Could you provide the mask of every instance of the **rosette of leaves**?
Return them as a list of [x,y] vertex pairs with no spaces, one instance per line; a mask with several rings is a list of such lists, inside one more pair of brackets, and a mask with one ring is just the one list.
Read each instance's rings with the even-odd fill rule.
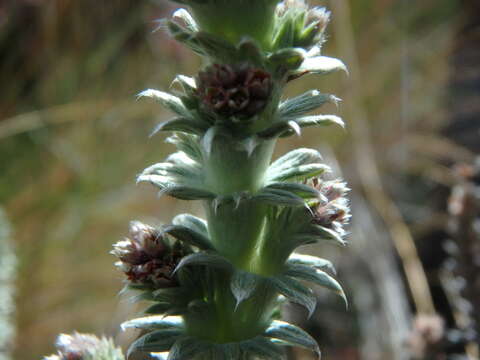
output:
[[[344,124],[338,116],[311,114],[327,102],[338,103],[336,96],[313,90],[289,99],[282,99],[281,93],[287,83],[308,74],[325,74],[346,68],[341,61],[321,55],[321,46],[329,14],[322,8],[310,8],[302,1],[257,1],[185,0],[192,13],[184,9],[176,11],[167,26],[171,34],[203,58],[204,66],[196,77],[177,76],[174,82],[177,90],[169,92],[148,89],[139,95],[157,100],[175,114],[174,118],[158,125],[153,133],[172,132],[167,141],[176,146],[177,151],[164,160],[145,169],[138,177],[138,181],[152,183],[163,194],[186,200],[199,200],[203,202],[206,220],[186,214],[178,215],[170,225],[154,230],[142,226],[149,236],[130,235],[130,240],[116,245],[114,250],[128,279],[128,287],[141,290],[140,298],[152,302],[144,317],[128,321],[122,327],[142,329],[142,335],[131,345],[129,352],[165,353],[168,360],[199,359],[282,359],[285,346],[299,346],[321,354],[315,340],[298,327],[279,320],[279,307],[285,299],[303,305],[311,316],[317,301],[308,283],[330,290],[345,299],[345,294],[335,278],[334,268],[328,260],[294,253],[299,246],[320,242],[345,245],[345,225],[350,217],[346,195],[348,189],[343,181],[332,178],[318,151],[311,149],[297,149],[272,161],[273,148],[279,138],[301,133],[303,128],[316,125]],[[257,6],[267,13],[268,29],[254,27],[255,19],[249,20],[248,30],[238,24],[240,10],[249,14],[256,11]],[[139,256],[136,252],[144,246],[147,237],[166,247],[167,251]],[[155,267],[146,277],[142,270],[155,258],[174,260]],[[177,256],[166,255],[173,250],[172,241],[183,250]],[[157,278],[168,279],[168,287]],[[138,265],[141,272],[130,271]]]

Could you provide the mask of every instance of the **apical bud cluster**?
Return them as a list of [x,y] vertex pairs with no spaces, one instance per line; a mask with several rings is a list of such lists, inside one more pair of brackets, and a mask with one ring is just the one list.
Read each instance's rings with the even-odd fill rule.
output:
[[262,69],[252,67],[245,63],[236,66],[215,64],[208,67],[199,73],[197,81],[198,85],[198,94],[206,110],[227,117],[248,118],[261,112],[265,107],[268,101],[272,88],[272,82],[270,74]]

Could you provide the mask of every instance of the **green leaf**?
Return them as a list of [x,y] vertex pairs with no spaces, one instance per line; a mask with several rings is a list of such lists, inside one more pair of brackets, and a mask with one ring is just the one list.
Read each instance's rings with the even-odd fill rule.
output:
[[215,137],[220,133],[220,128],[216,126],[211,126],[206,132],[203,136],[201,142],[202,147],[207,155],[208,156],[210,155]]
[[265,335],[272,338],[279,339],[288,343],[291,345],[301,347],[312,351],[317,353],[320,359],[320,350],[316,341],[307,333],[303,330],[291,324],[282,321],[274,320],[270,326],[265,332]]
[[249,38],[243,38],[238,45],[238,57],[245,60],[254,65],[262,67],[264,66],[264,57],[262,51],[258,45],[253,39]]
[[312,116],[308,116],[302,117],[295,119],[296,123],[301,127],[315,126],[319,126],[338,125],[343,128],[345,127],[345,124],[341,118],[337,116],[333,115],[314,115]]
[[223,360],[227,360],[240,359],[240,355],[241,353],[240,348],[240,344],[238,343],[228,343],[226,344],[221,344],[222,348],[224,355],[224,356]]
[[213,268],[220,269],[228,271],[232,271],[233,267],[231,263],[221,255],[215,253],[203,252],[199,252],[197,253],[191,254],[181,259],[174,271],[174,273],[185,266],[205,266]]
[[210,346],[204,342],[196,339],[192,337],[184,337],[177,340],[170,350],[167,360],[191,360],[196,355],[202,354],[207,351]]
[[330,57],[322,56],[317,56],[313,57],[307,57],[300,66],[294,73],[295,74],[309,73],[314,74],[328,74],[332,72],[341,70],[348,73],[347,68],[343,62],[338,59]]
[[290,17],[291,18],[286,18],[282,19],[281,24],[274,37],[272,47],[278,49],[287,48],[293,45],[295,37],[295,23],[294,19]]
[[279,275],[270,279],[272,285],[274,285],[278,292],[283,295],[289,300],[293,302],[301,305],[305,307],[308,311],[310,317],[313,313],[315,309],[316,305],[316,298],[312,290],[306,287],[296,280],[291,278],[284,275]]
[[237,59],[237,49],[229,42],[220,37],[214,35],[209,33],[203,32],[195,33],[193,39],[206,56],[210,58],[219,60],[224,63],[228,63]]
[[320,154],[317,150],[305,148],[300,148],[289,152],[278,159],[272,163],[269,167],[268,172],[276,170],[283,170],[298,166],[317,162],[323,159]]
[[296,69],[303,63],[304,59],[305,53],[303,49],[291,48],[287,48],[275,52],[267,58],[270,66],[275,68],[278,71],[287,71]]
[[332,263],[328,260],[321,258],[309,255],[302,254],[296,253],[292,253],[287,262],[293,265],[299,265],[312,266],[319,269],[326,269],[330,271],[334,274],[337,273]]
[[344,300],[347,307],[348,307],[348,303],[344,292],[340,284],[332,277],[326,273],[322,271],[308,266],[302,265],[297,265],[287,264],[284,273],[285,276],[294,277],[294,278],[314,283],[318,285],[328,289],[332,291],[338,295]]
[[243,352],[247,353],[255,358],[257,357],[261,359],[268,360],[276,360],[285,359],[285,355],[282,349],[271,340],[262,336],[258,336],[254,338],[240,343],[240,347]]
[[190,96],[194,95],[196,93],[197,85],[196,87],[196,82],[194,78],[183,75],[177,75],[173,81],[171,86],[175,85],[176,84],[180,84],[181,87],[184,93]]
[[160,316],[148,316],[146,317],[138,318],[122,323],[121,326],[122,330],[125,330],[129,328],[133,328],[150,330],[173,329],[181,330],[184,329],[184,326],[182,318],[178,316],[172,316],[168,317]]
[[257,194],[253,195],[251,199],[255,201],[261,202],[273,205],[288,206],[301,206],[305,205],[305,200],[301,197],[291,192],[283,190],[265,187],[266,188],[261,189]]
[[186,9],[180,8],[173,13],[172,18],[175,20],[180,20],[186,27],[186,29],[192,32],[196,32],[199,30],[198,26],[196,22],[191,15]]
[[270,189],[274,189],[286,191],[290,192],[304,199],[318,198],[319,194],[318,190],[315,189],[310,186],[303,184],[299,183],[285,182],[278,182],[271,184],[269,184],[266,188]]
[[213,199],[217,195],[207,190],[186,186],[169,185],[165,187],[160,191],[159,195],[166,194],[173,197],[184,200],[192,200]]
[[159,289],[153,292],[153,300],[159,302],[165,302],[173,305],[185,304],[189,301],[186,297],[186,293],[184,289],[179,287],[175,287],[173,288],[165,288]]
[[182,117],[174,118],[174,119],[163,122],[157,125],[151,133],[150,136],[151,137],[155,135],[159,132],[170,131],[177,131],[191,134],[200,135],[204,133],[208,129],[205,125],[198,122],[190,118]]
[[128,350],[127,355],[127,360],[134,353],[138,351],[147,352],[161,352],[168,351],[176,342],[180,338],[182,338],[183,330],[175,329],[167,329],[163,330],[159,330],[151,332],[139,338],[131,344]]
[[308,229],[308,232],[301,234],[304,235],[308,235],[316,237],[318,241],[331,241],[342,246],[346,246],[346,242],[343,239],[341,234],[331,229],[319,225],[311,224]]
[[213,250],[214,248],[209,239],[204,233],[198,232],[193,229],[183,225],[170,225],[163,228],[163,232],[172,236],[178,240],[203,250]]
[[314,110],[320,107],[328,102],[336,103],[340,100],[333,95],[327,94],[323,94],[316,90],[311,90],[301,95],[287,100],[281,103],[279,107],[279,115],[280,119],[294,119],[299,116]]
[[205,54],[203,50],[198,44],[195,39],[195,32],[191,31],[188,27],[183,26],[173,21],[167,21],[166,24],[171,35],[173,37],[178,41],[183,43],[192,50],[199,55],[204,56]]
[[238,307],[242,302],[250,297],[256,289],[258,284],[260,280],[258,275],[247,272],[246,271],[238,270],[233,275],[231,279],[230,287],[233,294],[237,302],[236,307]]
[[202,173],[200,166],[181,152],[177,152],[171,155],[170,155],[166,162],[157,163],[146,168],[140,176],[157,175],[164,178],[167,183],[170,179],[183,184],[189,183],[193,184],[197,183],[201,183]]
[[289,168],[284,167],[280,169],[274,170],[269,169],[267,174],[267,178],[269,182],[283,181],[300,181],[321,175],[321,174],[328,173],[332,170],[326,165],[318,163],[312,163],[314,164],[299,165],[295,167],[293,166]]
[[190,214],[178,214],[172,221],[173,225],[177,225],[186,227],[202,235],[206,238],[209,238],[208,230],[206,221]]
[[156,303],[148,307],[144,312],[146,314],[153,314],[151,315],[158,314],[163,314],[168,310],[172,308],[172,304],[163,302],[159,303]]
[[198,138],[198,136],[190,134],[181,133],[177,133],[170,137],[166,141],[174,145],[181,151],[188,155],[191,159],[199,163],[203,163],[203,158]]
[[177,97],[168,93],[153,89],[148,89],[138,94],[137,98],[146,97],[152,98],[158,101],[164,106],[173,112],[183,117],[191,118],[191,114],[188,110],[184,105],[180,98]]

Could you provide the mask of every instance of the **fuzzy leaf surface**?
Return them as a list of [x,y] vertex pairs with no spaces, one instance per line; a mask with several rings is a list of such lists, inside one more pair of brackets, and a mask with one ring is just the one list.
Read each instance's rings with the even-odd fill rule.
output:
[[308,266],[302,265],[297,265],[287,264],[285,269],[284,275],[298,279],[314,283],[320,286],[328,289],[339,295],[348,305],[345,294],[340,284],[332,277],[326,273],[322,271]]
[[187,117],[187,118],[191,117],[191,113],[188,110],[184,105],[180,98],[168,93],[153,89],[148,89],[138,94],[138,98],[147,97],[154,99],[161,103],[164,106],[173,112],[183,117]]
[[312,266],[319,269],[327,269],[335,275],[336,271],[332,263],[328,260],[321,258],[309,255],[302,254],[294,253],[289,256],[288,263],[292,265],[299,265]]
[[174,237],[178,240],[199,248],[203,250],[212,250],[213,248],[209,238],[207,237],[205,233],[195,231],[195,229],[182,225],[169,225],[164,228],[163,232],[170,235]]
[[191,360],[196,355],[204,353],[208,348],[207,344],[192,337],[185,336],[177,340],[170,350],[167,360]]
[[230,271],[233,269],[232,264],[222,256],[216,253],[200,252],[191,254],[181,259],[175,270],[175,272],[185,266],[198,266],[202,265],[208,267]]
[[273,205],[290,206],[301,206],[305,204],[304,199],[292,192],[284,190],[266,187],[265,187],[252,197],[252,200],[261,202]]
[[269,360],[274,360],[285,359],[285,355],[282,349],[274,343],[271,339],[260,336],[256,336],[258,337],[240,343],[240,347],[243,353],[247,353],[252,356],[257,357],[260,359]]
[[328,102],[336,103],[340,100],[334,96],[329,94],[323,94],[316,90],[312,90],[293,98],[287,100],[281,103],[279,107],[279,116],[281,120],[285,120],[294,119],[299,116],[303,115],[320,107]]
[[180,330],[184,328],[183,321],[181,317],[175,316],[168,317],[160,316],[148,316],[146,317],[138,318],[124,322],[121,325],[122,330],[130,328],[145,329],[150,330],[173,329],[178,329]]
[[231,290],[237,302],[237,306],[242,302],[250,297],[257,287],[260,280],[258,275],[254,274],[244,271],[238,270],[233,274],[230,285]]
[[151,137],[155,135],[159,132],[170,131],[175,131],[187,133],[191,134],[200,135],[204,133],[207,129],[206,124],[200,122],[186,117],[179,117],[161,123],[156,126],[151,133],[150,136]]
[[160,352],[167,351],[175,344],[177,340],[183,336],[183,330],[175,329],[167,329],[165,330],[160,330],[154,331],[142,336],[133,342],[130,346],[127,353],[127,359],[129,359],[132,354],[138,351],[147,352]]
[[206,221],[190,214],[178,214],[172,221],[173,225],[182,226],[189,228],[195,232],[200,234],[207,238],[209,237]]
[[317,342],[307,333],[303,330],[293,325],[283,321],[279,321],[275,320],[265,332],[268,337],[279,339],[288,343],[292,345],[304,348],[312,351],[318,354],[320,358],[320,351]]
[[313,57],[307,57],[300,66],[294,73],[305,73],[318,74],[322,75],[337,71],[344,71],[348,73],[346,65],[340,60],[335,58],[323,56],[317,56]]
[[313,313],[315,309],[316,305],[316,298],[312,290],[303,285],[296,280],[284,275],[278,275],[278,276],[271,278],[272,285],[274,285],[278,292],[283,295],[289,300],[293,302],[301,305],[305,307],[308,311],[310,317]]

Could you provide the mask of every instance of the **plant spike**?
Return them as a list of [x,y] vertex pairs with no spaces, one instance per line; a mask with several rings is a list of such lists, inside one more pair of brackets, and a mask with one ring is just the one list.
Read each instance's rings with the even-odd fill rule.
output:
[[126,290],[139,292],[135,299],[151,301],[144,317],[125,322],[121,328],[140,328],[143,334],[131,346],[128,353],[145,352],[169,360],[224,360],[283,359],[285,346],[300,346],[321,355],[316,341],[302,330],[278,319],[278,308],[285,298],[306,307],[310,315],[315,311],[316,299],[309,283],[331,290],[346,301],[344,291],[334,277],[334,267],[328,260],[294,253],[298,246],[324,241],[345,245],[345,226],[350,216],[346,195],[348,189],[342,180],[326,178],[330,171],[316,150],[296,149],[272,162],[273,149],[278,138],[301,134],[304,127],[316,125],[344,124],[336,115],[311,115],[312,111],[329,102],[337,104],[340,99],[316,89],[286,100],[281,99],[282,90],[288,82],[309,74],[322,75],[347,68],[340,60],[323,56],[321,50],[330,13],[323,8],[311,8],[302,0],[180,0],[188,9],[179,9],[165,23],[171,35],[204,59],[204,66],[195,77],[177,75],[172,93],[150,89],[140,93],[138,97],[150,97],[174,113],[175,117],[158,125],[152,133],[171,132],[168,142],[176,145],[178,152],[144,170],[137,181],[152,183],[163,194],[186,200],[202,200],[205,209],[206,221],[189,214],[176,215],[171,225],[154,228],[139,222],[132,222],[129,237],[115,245],[112,252],[118,259],[117,265],[126,275]]

